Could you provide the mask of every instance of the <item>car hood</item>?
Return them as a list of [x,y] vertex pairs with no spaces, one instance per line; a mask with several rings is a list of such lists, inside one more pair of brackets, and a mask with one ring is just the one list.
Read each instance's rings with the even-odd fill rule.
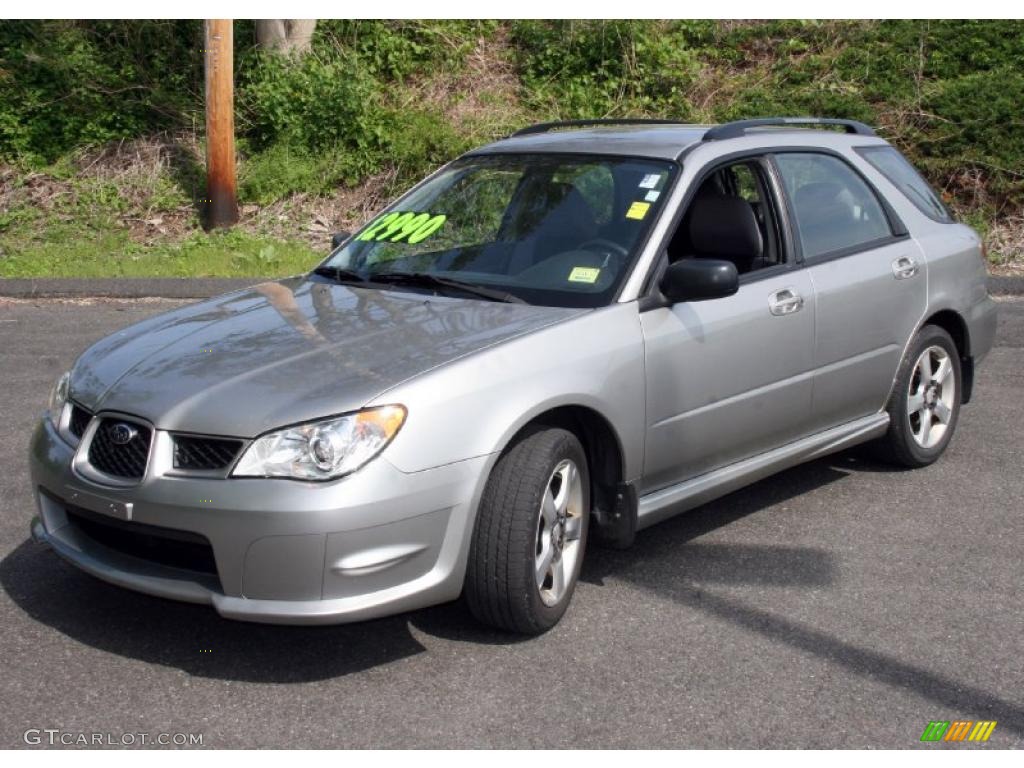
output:
[[504,303],[344,286],[300,277],[267,283],[168,312],[133,325],[96,343],[78,359],[71,377],[72,398],[92,411],[109,410],[143,417],[161,429],[251,437],[277,427],[357,409],[399,383],[471,353],[588,311]]

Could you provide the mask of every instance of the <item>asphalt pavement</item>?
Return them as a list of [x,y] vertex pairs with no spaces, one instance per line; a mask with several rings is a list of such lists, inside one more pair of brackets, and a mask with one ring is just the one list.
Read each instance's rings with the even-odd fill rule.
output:
[[[0,301],[0,747],[23,747],[26,729],[56,729],[73,734],[201,733],[208,747],[864,747],[986,749],[1024,746],[1024,385],[1024,299],[1002,299],[998,343],[979,371],[974,401],[964,408],[953,444],[942,461],[922,471],[896,471],[850,451],[790,470],[642,533],[631,551],[589,551],[573,603],[560,625],[543,637],[523,640],[480,628],[458,603],[367,623],[323,628],[274,627],[230,622],[204,607],[174,603],[112,587],[72,568],[27,537],[33,503],[26,464],[28,438],[53,381],[89,343],[136,320],[176,305],[174,301]],[[988,744],[920,743],[929,720],[997,720]]]

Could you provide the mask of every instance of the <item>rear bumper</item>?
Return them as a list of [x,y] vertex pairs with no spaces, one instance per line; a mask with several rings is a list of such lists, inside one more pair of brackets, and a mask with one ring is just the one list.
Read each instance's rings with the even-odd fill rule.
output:
[[[221,479],[148,476],[132,489],[101,486],[76,474],[71,464],[74,451],[44,418],[32,439],[30,466],[40,514],[31,525],[33,537],[82,570],[111,583],[155,596],[210,605],[227,618],[273,623],[326,624],[373,618],[455,599],[461,592],[473,516],[490,457],[483,457],[406,475],[380,457],[359,472],[336,482],[317,484],[275,479]],[[156,562],[144,553],[113,548],[77,523],[76,509],[107,516],[110,523],[130,532],[136,524],[193,533],[210,543],[216,574]]]
[[985,298],[973,305],[966,314],[965,321],[967,326],[970,349],[969,353],[975,366],[981,362],[991,350],[994,344],[997,329],[998,315],[998,305],[986,294]]
[[992,349],[997,331],[998,306],[987,294],[983,299],[972,306],[965,318],[969,343],[968,356],[962,361],[963,385],[962,403],[967,404],[972,400],[977,366]]

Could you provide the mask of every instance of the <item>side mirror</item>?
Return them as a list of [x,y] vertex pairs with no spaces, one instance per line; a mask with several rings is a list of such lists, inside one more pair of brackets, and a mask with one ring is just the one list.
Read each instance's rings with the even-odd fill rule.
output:
[[673,303],[714,299],[734,295],[738,289],[738,273],[734,263],[722,260],[697,258],[680,260],[668,266],[659,283],[659,288],[666,298]]
[[337,232],[332,235],[331,247],[332,251],[344,243],[351,235],[351,232]]

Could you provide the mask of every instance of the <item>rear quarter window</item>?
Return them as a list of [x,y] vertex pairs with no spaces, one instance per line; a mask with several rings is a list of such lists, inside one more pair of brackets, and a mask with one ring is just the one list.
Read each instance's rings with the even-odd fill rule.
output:
[[924,214],[935,221],[949,223],[954,220],[941,199],[905,157],[891,146],[857,147],[858,153],[902,192],[904,196]]

